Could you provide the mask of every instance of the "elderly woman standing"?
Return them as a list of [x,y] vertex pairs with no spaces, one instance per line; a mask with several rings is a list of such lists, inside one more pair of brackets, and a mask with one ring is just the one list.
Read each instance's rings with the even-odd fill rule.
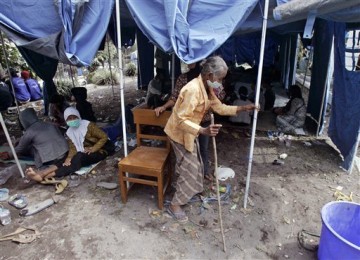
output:
[[66,176],[78,170],[82,167],[96,163],[106,158],[111,152],[112,147],[107,146],[108,140],[108,136],[94,123],[87,120],[82,120],[80,116],[79,111],[72,107],[68,107],[64,112],[64,118],[69,128],[66,133],[68,138],[69,150],[68,154],[65,160],[42,171],[36,171],[30,167],[26,172],[28,177],[36,181],[40,182],[47,177],[61,177]]
[[211,125],[207,127],[201,127],[200,124],[202,119],[209,109],[221,115],[235,115],[241,111],[255,110],[255,106],[252,104],[244,106],[229,106],[222,104],[216,96],[213,90],[220,87],[222,81],[227,74],[228,68],[224,60],[218,56],[208,58],[202,64],[201,74],[183,87],[181,91],[165,128],[165,132],[169,137],[176,156],[176,166],[175,168],[178,172],[179,178],[177,179],[176,190],[170,205],[167,209],[168,213],[180,222],[186,222],[188,219],[181,206],[186,204],[193,196],[203,191],[203,173],[204,169],[199,150],[198,138],[199,134],[210,136],[216,136],[222,126],[218,124]]

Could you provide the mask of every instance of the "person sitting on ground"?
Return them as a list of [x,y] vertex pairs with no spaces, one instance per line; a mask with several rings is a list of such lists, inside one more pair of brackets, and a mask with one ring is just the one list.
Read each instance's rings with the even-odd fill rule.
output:
[[67,128],[67,126],[66,122],[64,118],[64,113],[65,109],[69,107],[69,103],[65,100],[64,96],[58,94],[54,94],[50,99],[49,114],[50,120],[58,126],[63,128]]
[[[158,116],[168,108],[172,108],[175,104],[179,96],[181,90],[187,83],[196,78],[200,75],[201,70],[200,66],[200,62],[196,63],[188,64],[189,71],[185,73],[180,75],[177,80],[173,93],[169,100],[162,106],[156,108],[155,111],[156,115]],[[200,134],[199,137],[199,147],[201,156],[204,166],[204,178],[210,181],[214,180],[211,173],[210,175],[209,168],[209,152],[208,145],[210,140],[209,136]],[[201,127],[209,127],[211,119],[210,111],[208,111],[203,118],[201,122]],[[215,94],[221,102],[225,98],[225,92],[222,87],[217,88],[219,89],[214,90]]]
[[27,176],[31,179],[40,182],[45,178],[52,177],[61,177],[69,175],[77,171],[82,167],[97,163],[105,159],[108,155],[112,153],[115,147],[110,145],[107,135],[94,123],[87,120],[82,120],[78,111],[72,107],[68,107],[63,114],[69,128],[66,133],[67,137],[68,137],[69,151],[66,158],[63,163],[54,165],[44,170],[36,171],[29,167],[26,172]]
[[[253,113],[252,111],[241,111],[237,115],[229,117],[230,122],[231,122],[236,125],[243,126],[248,126],[251,122],[251,117]],[[252,104],[252,102],[248,100],[248,91],[246,87],[245,86],[241,86],[239,89],[239,94],[240,98],[234,101],[233,105],[236,106],[244,106]]]
[[[21,111],[19,116],[20,122],[25,130],[24,134],[15,148],[15,151],[18,156],[22,156],[33,157],[35,162],[35,167],[40,168],[58,162],[65,158],[68,151],[68,143],[57,127],[52,124],[46,123],[39,120],[34,109],[32,108],[26,108],[25,110]],[[9,159],[13,159],[13,155],[10,153],[2,153],[2,159],[8,160]]]
[[156,71],[156,76],[149,83],[146,96],[145,101],[148,107],[152,109],[161,105],[164,104],[163,97],[163,92],[165,84],[166,79],[165,78],[165,71],[162,69],[157,68]]
[[286,133],[290,133],[295,134],[295,129],[303,127],[305,122],[306,116],[306,107],[305,102],[302,96],[301,89],[298,85],[292,85],[289,89],[289,93],[290,99],[287,104],[283,107],[277,107],[273,109],[274,113],[278,115],[276,119],[276,124],[279,131]]
[[71,92],[76,102],[76,108],[79,112],[81,117],[83,120],[87,120],[91,122],[96,122],[97,120],[95,116],[94,112],[92,108],[92,104],[91,103],[87,101],[87,89],[84,87],[76,87],[71,89]]
[[10,69],[11,78],[11,82],[14,88],[15,94],[15,98],[18,102],[23,104],[29,102],[31,98],[31,96],[26,85],[24,80],[20,77],[19,78],[18,73],[16,70],[12,69]]
[[4,81],[3,75],[2,77],[1,75],[0,82],[0,111],[4,111],[8,109],[7,108],[12,106],[13,102],[13,97],[11,94],[9,87]]
[[24,80],[30,94],[30,101],[36,101],[42,99],[43,95],[39,84],[36,80],[32,78],[30,72],[25,70],[21,72],[21,76]]
[[210,136],[216,136],[221,128],[220,124],[214,124],[204,128],[200,126],[202,119],[209,109],[221,115],[235,115],[241,111],[255,109],[255,105],[251,104],[246,106],[228,106],[221,103],[219,99],[215,96],[213,89],[218,88],[222,85],[222,81],[226,75],[228,68],[224,60],[218,56],[207,58],[203,63],[201,73],[199,76],[191,81],[182,88],[176,102],[171,115],[165,127],[165,132],[168,136],[176,156],[176,163],[175,170],[179,176],[176,183],[176,191],[167,210],[170,215],[180,222],[186,222],[188,219],[181,206],[187,204],[190,199],[195,195],[203,191],[203,163],[199,153],[199,145],[198,138],[199,134]]

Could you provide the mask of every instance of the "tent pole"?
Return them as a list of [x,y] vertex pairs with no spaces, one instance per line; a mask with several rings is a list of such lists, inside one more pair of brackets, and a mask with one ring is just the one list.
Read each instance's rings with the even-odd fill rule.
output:
[[108,57],[109,57],[108,59],[109,67],[111,82],[113,96],[113,100],[115,95],[114,92],[113,76],[112,72],[111,63],[110,48],[110,45],[108,39],[107,41]]
[[122,124],[123,135],[124,151],[124,156],[127,156],[128,154],[127,138],[126,127],[125,109],[124,96],[124,84],[123,71],[122,60],[121,41],[121,37],[120,16],[120,7],[119,0],[115,0],[116,6],[116,12],[117,32],[117,38],[118,58],[119,67],[120,83],[120,90],[121,104]]
[[334,46],[334,38],[332,42],[331,52],[331,56],[329,61],[328,68],[326,83],[325,82],[326,87],[325,87],[323,92],[322,101],[320,109],[319,118],[317,124],[316,137],[319,137],[320,127],[322,119],[323,115],[322,117],[323,112],[326,113],[326,109],[324,112],[324,108],[327,106],[324,106],[325,101],[327,92],[330,88],[331,76],[332,78],[333,72],[333,64],[331,64],[335,61],[333,60]]
[[[262,34],[261,43],[260,54],[258,70],[256,86],[256,93],[255,102],[256,106],[259,106],[259,100],[261,83],[263,66],[264,54],[266,34],[268,14],[269,4],[269,0],[265,0],[265,4],[263,21],[262,28]],[[254,116],[253,120],[251,140],[249,156],[248,168],[246,182],[246,186],[244,200],[244,208],[248,207],[247,206],[248,194],[249,190],[251,173],[252,167],[253,155],[255,139],[257,120],[258,111],[254,109]]]
[[349,174],[351,174],[354,167],[354,163],[357,157],[356,155],[357,155],[358,148],[360,140],[360,130],[359,128],[357,139],[355,146],[355,148],[354,155],[352,159],[351,164],[348,171],[346,172]]
[[10,78],[10,83],[12,90],[14,98],[15,103],[17,108],[18,114],[19,116],[20,112],[20,111],[17,99],[16,98],[14,87],[11,78],[13,77],[11,77],[9,65],[7,51],[6,53],[5,47],[5,43],[3,37],[2,31],[0,31],[1,38],[2,44],[3,54],[5,58],[7,69],[8,75]]
[[11,151],[14,157],[16,163],[18,167],[20,173],[23,179],[25,177],[21,166],[16,153],[13,145],[9,134],[6,126],[1,112],[0,113],[0,122],[5,134],[7,140],[11,149]]

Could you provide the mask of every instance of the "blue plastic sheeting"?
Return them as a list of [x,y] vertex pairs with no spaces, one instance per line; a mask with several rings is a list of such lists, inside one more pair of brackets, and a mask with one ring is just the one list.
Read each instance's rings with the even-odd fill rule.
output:
[[[316,77],[311,77],[311,83],[309,93],[308,106],[307,110],[315,120],[320,120],[319,124],[321,129],[324,122],[326,112],[326,108],[327,100],[324,100],[323,105],[322,102],[323,96],[327,85],[328,65],[330,60],[334,26],[334,23],[332,22],[320,19],[317,19],[315,25],[315,31],[313,39],[314,49],[314,54],[312,70],[312,75],[316,75]],[[320,115],[321,111],[323,113]]]
[[[254,34],[238,36],[230,37],[215,53],[221,56],[226,62],[231,63],[235,62],[235,59],[238,64],[247,63],[251,65],[258,65],[259,63],[261,37],[261,33],[252,33]],[[274,64],[275,55],[277,50],[278,42],[270,36],[266,38],[265,46],[264,59],[264,66],[268,67]]]
[[107,30],[114,2],[112,0],[106,1],[99,0],[95,1],[79,1],[63,0],[58,2],[59,6],[60,17],[62,21],[64,29],[64,39],[65,53],[68,59],[75,65],[80,64],[86,66],[90,65],[91,62],[96,53],[103,38]]
[[31,39],[42,38],[61,31],[62,23],[53,1],[39,1],[19,0],[14,1],[1,1],[0,16],[0,23],[27,37]]
[[344,158],[344,161],[342,167],[348,171],[351,167],[352,162],[355,155],[360,126],[360,73],[355,71],[348,71],[345,67],[345,24],[341,23],[335,23],[334,40],[335,51],[334,64],[334,77],[333,90],[332,111],[328,133],[331,139],[340,151]]
[[15,1],[2,1],[0,12],[0,27],[6,31],[8,36],[18,45],[62,61],[62,62],[80,66],[90,64],[97,51],[100,44],[106,32],[113,7],[114,1],[92,0],[93,1],[80,0],[76,1],[66,0],[61,0],[57,1],[57,5],[52,1],[40,1],[19,0]]
[[258,2],[257,0],[202,0],[192,1],[189,7],[189,1],[182,0],[166,1],[162,0],[144,1],[136,1],[126,0],[129,10],[138,26],[151,41],[166,52],[170,52],[174,51],[180,59],[187,63],[191,63],[205,58],[211,54],[227,40],[237,27],[239,27],[247,18]]

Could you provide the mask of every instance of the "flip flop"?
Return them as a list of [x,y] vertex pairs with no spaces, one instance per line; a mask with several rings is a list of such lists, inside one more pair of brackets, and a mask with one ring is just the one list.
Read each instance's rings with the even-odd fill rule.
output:
[[116,189],[118,187],[117,183],[104,182],[100,182],[95,185],[98,187],[99,187],[110,190]]
[[55,194],[59,194],[63,192],[66,187],[67,187],[68,183],[66,180],[61,180],[61,181],[55,184],[55,190],[56,188]]
[[12,196],[9,199],[8,203],[12,206],[18,209],[22,209],[26,207],[28,204],[27,200],[25,196],[26,195],[20,194],[16,194]]
[[188,217],[187,217],[185,212],[184,211],[176,212],[175,212],[169,207],[166,208],[167,213],[180,223],[186,223],[188,221]]
[[47,178],[44,179],[44,180],[39,183],[44,184],[57,184],[62,182],[64,180],[56,180],[55,178],[51,177]]
[[283,165],[284,163],[284,161],[279,159],[275,159],[272,164],[275,165]]

